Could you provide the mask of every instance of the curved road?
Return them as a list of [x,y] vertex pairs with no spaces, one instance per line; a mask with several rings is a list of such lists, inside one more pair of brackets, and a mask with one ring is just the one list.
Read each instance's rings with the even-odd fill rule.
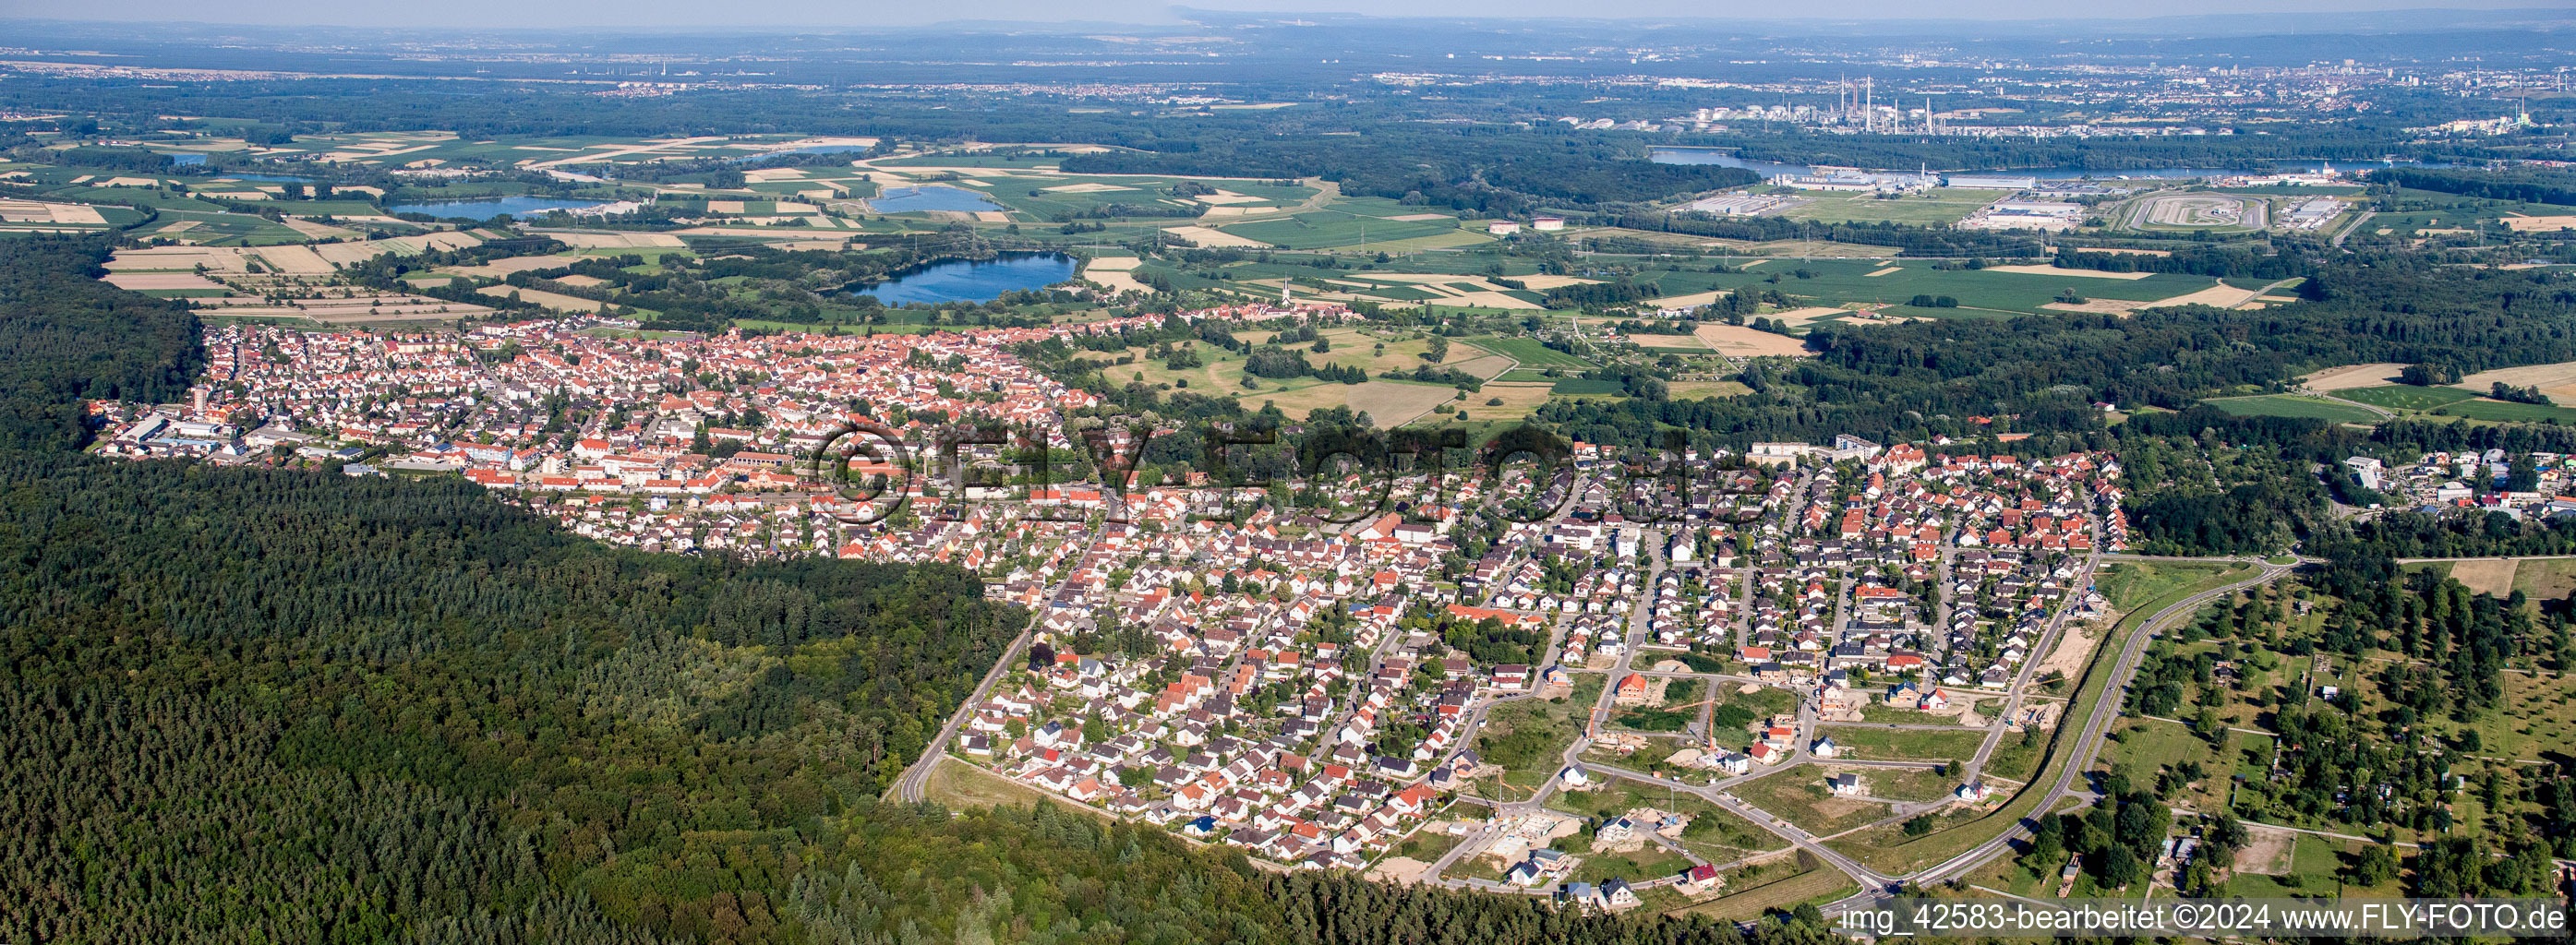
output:
[[887,792],[889,799],[905,802],[923,801],[929,776],[947,755],[947,747],[974,712],[988,699],[992,690],[1012,669],[1021,664],[1022,654],[1033,638],[1034,632],[1046,609],[1045,601],[1051,601],[1062,592],[1073,575],[1080,570],[1080,562],[1104,536],[1107,524],[1105,519],[1066,563],[1065,576],[1050,587],[1038,608],[1033,611],[1027,623],[972,693],[959,705],[939,732],[925,747],[919,759],[901,774]]
[[[2294,571],[2295,565],[2265,565],[2255,576],[2196,594],[2156,611],[2125,640],[2083,730],[2064,757],[2057,777],[2032,811],[2042,816],[2068,795],[2077,779],[2088,770],[2110,722],[2118,716],[2117,706],[2148,643],[2164,627],[2199,610],[2207,602],[2246,588],[2276,580]],[[2011,843],[2029,836],[2028,817],[2002,833],[1950,859],[1902,878],[1918,884],[1932,882],[1958,875],[2010,849]],[[1895,884],[1882,883],[1877,890],[1868,889],[1824,908],[1829,913],[1868,906],[1897,891]],[[1868,886],[1870,874],[1853,873]]]
[[[2011,844],[2030,835],[2028,817],[1972,848],[1933,866],[1901,876],[1879,872],[1828,846],[1820,838],[1734,797],[1731,789],[1747,781],[1777,775],[1812,761],[1877,767],[1866,761],[1815,759],[1804,747],[1817,720],[1812,700],[1800,700],[1797,745],[1782,765],[1732,778],[1696,785],[1598,763],[1586,763],[1586,767],[1616,776],[1692,794],[1763,827],[1860,882],[1863,890],[1825,907],[1830,914],[1874,905],[1912,883],[1927,883],[1957,876],[2011,849]],[[2214,599],[2291,574],[2298,564],[2262,564],[2254,576],[2192,595],[2154,612],[2124,639],[2083,728],[2064,753],[2051,756],[2060,769],[2031,811],[2042,815],[2070,796],[2091,797],[2076,784],[2090,766],[2147,645],[2162,629]],[[1473,886],[1513,892],[1525,891],[1486,882],[1437,877],[1457,860],[1500,839],[1502,821],[1539,810],[1560,785],[1562,768],[1576,764],[1613,706],[1616,680],[1628,671],[1642,641],[1654,583],[1667,565],[1660,554],[1649,554],[1641,586],[1646,589],[1627,618],[1628,647],[1611,670],[1598,701],[1586,716],[1586,729],[1560,760],[1560,774],[1545,780],[1527,801],[1490,804],[1497,813],[1488,824],[1456,845],[1424,874],[1433,881],[1450,887]],[[1036,614],[911,767],[888,790],[889,797],[906,802],[923,800],[929,776],[973,711],[1020,660],[1036,629]],[[1497,700],[1485,700],[1473,711],[1472,727]],[[1648,529],[1644,545],[1659,548],[1660,530]],[[2103,558],[2139,558],[2132,555],[2098,555],[2086,563],[2086,571]],[[2063,614],[2043,638],[2052,640],[2064,622]],[[1049,590],[1049,600],[1064,587],[1061,581]],[[1080,568],[1069,563],[1067,579]],[[2244,563],[2243,559],[2221,558],[2213,560]],[[1550,648],[1561,637],[1551,634]]]

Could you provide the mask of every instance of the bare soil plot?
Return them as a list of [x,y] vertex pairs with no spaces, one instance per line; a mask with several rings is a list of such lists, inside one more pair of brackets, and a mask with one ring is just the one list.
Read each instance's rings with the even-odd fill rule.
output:
[[2278,876],[2290,874],[2292,867],[2292,855],[2297,834],[2253,824],[2246,824],[2249,838],[2247,847],[2235,857],[2235,869],[2240,872]]
[[494,260],[479,266],[445,268],[439,271],[457,274],[493,278],[504,278],[517,272],[568,266],[575,260],[566,257],[541,255],[507,257]]
[[102,225],[106,222],[94,207],[83,204],[56,203],[31,201],[0,200],[0,220],[11,222],[40,222],[69,224]]
[[2057,302],[2043,303],[2040,307],[2047,310],[2104,314],[2125,315],[2139,307],[2144,303],[2122,300],[2095,298],[2082,303],[2069,303]]
[[1408,857],[1397,856],[1381,861],[1368,873],[1368,878],[1403,884],[1419,883],[1424,873],[1432,864]]
[[1819,319],[1849,314],[1847,310],[1836,307],[1817,306],[1800,308],[1776,313],[1770,317],[1792,328],[1802,328]]
[[1460,293],[1448,300],[1460,304],[1488,308],[1538,310],[1545,306],[1497,291]]
[[2517,232],[2549,231],[2576,228],[2576,215],[2548,216],[2531,216],[2509,215],[2500,220],[2511,229]]
[[1497,355],[1488,355],[1470,359],[1444,362],[1443,366],[1484,379],[1489,380],[1509,370],[1514,364],[1513,360]]
[[278,221],[283,225],[303,236],[312,239],[324,239],[336,237],[347,237],[357,235],[355,231],[332,225],[295,217],[285,217]]
[[2483,392],[2491,389],[2493,384],[2500,382],[2519,387],[2523,386],[2538,387],[2541,392],[2562,403],[2576,403],[2576,361],[2483,371],[2464,377],[2457,387]]
[[1889,266],[1865,274],[1866,277],[1879,277],[1902,271],[1902,267]]
[[1132,270],[1142,263],[1137,257],[1099,257],[1091,260],[1083,266],[1080,275],[1115,292],[1133,291],[1150,294],[1153,290],[1133,277]]
[[221,290],[226,286],[191,272],[111,272],[102,280],[120,288],[132,290]]
[[2312,391],[2327,392],[2385,385],[2397,383],[2396,378],[2406,365],[2382,362],[2343,366],[2313,372],[2301,378],[2303,386]]
[[274,272],[291,275],[327,275],[336,270],[334,266],[311,248],[300,246],[275,246],[259,249],[256,254]]
[[1039,188],[1040,192],[1078,194],[1125,191],[1136,189],[1131,187],[1093,182],[1087,182]]
[[1357,385],[1344,385],[1348,405],[1355,411],[1366,411],[1378,427],[1389,428],[1400,426],[1430,412],[1432,408],[1457,396],[1458,390],[1448,387],[1381,381],[1370,381]]
[[547,308],[568,313],[588,313],[600,311],[602,303],[593,300],[533,289],[520,289],[505,285],[485,287],[477,292],[498,298],[507,298],[515,295],[523,301],[534,303]]
[[[1464,408],[1472,418],[1479,421],[1522,418],[1550,399],[1553,383],[1487,383],[1469,397]],[[1485,402],[1494,399],[1503,400],[1501,405],[1493,405]]]
[[2450,577],[2459,581],[2471,591],[2492,594],[2501,598],[2510,593],[2518,563],[2509,559],[2467,559],[2453,562]]
[[1164,227],[1163,232],[1186,239],[1202,247],[1269,248],[1270,244],[1203,226]]
[[1716,291],[1666,297],[1650,300],[1646,304],[1664,308],[1683,308],[1711,304],[1728,293]]
[[2096,629],[2095,621],[2069,621],[2062,632],[2058,644],[2039,665],[2033,679],[2046,679],[2051,672],[2063,673],[2068,680],[2079,677],[2099,637],[2092,632]]
[[2260,290],[2240,289],[2220,284],[2194,292],[2145,303],[2132,303],[2134,308],[2151,308],[2199,304],[2222,308],[2231,308],[2249,301],[2259,294]]
[[1211,205],[1223,205],[1268,202],[1267,198],[1242,194],[1219,189],[1215,194],[1199,195],[1192,198],[1198,202]]
[[1542,291],[1574,285],[1594,284],[1597,280],[1561,275],[1550,275],[1541,274],[1518,277],[1514,280],[1520,282],[1529,290]]
[[1740,326],[1702,324],[1694,331],[1695,336],[1713,351],[1734,356],[1753,356],[1772,355],[1803,356],[1807,354],[1800,339]]
[[239,273],[245,271],[244,251],[234,248],[155,247],[151,248],[118,250],[103,266],[112,272],[127,271],[189,271],[201,265],[212,271]]

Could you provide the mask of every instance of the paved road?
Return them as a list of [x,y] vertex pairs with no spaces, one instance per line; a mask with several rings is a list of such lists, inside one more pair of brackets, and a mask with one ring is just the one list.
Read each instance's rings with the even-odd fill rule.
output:
[[[1862,883],[1862,892],[1828,906],[1828,912],[1861,907],[1900,890],[1906,882],[1927,883],[1958,875],[2006,851],[2029,830],[2019,823],[1962,854],[1912,875],[1898,876],[1879,872],[1826,845],[1822,839],[1736,798],[1731,791],[1740,784],[1816,762],[1882,768],[1923,767],[1924,763],[1814,758],[1806,749],[1818,719],[1816,701],[1811,697],[1800,699],[1795,747],[1784,764],[1699,786],[1601,763],[1586,764],[1592,770],[1697,796],[1764,828]],[[1561,783],[1563,768],[1576,764],[1614,708],[1617,680],[1628,674],[1644,637],[1656,582],[1666,569],[1661,529],[1647,528],[1641,537],[1646,556],[1639,598],[1628,619],[1627,646],[1613,667],[1581,734],[1560,758],[1560,768],[1526,802],[1488,803],[1496,812],[1492,822],[1463,838],[1423,875],[1441,885],[1528,894],[1533,891],[1481,880],[1441,879],[1441,874],[1463,857],[1478,853],[1504,834],[1500,823],[1540,810]],[[2169,624],[2196,611],[2209,600],[2290,574],[2295,566],[2265,564],[2255,576],[2194,595],[2155,612],[2124,640],[2083,730],[2058,762],[2061,770],[2033,810],[2046,812],[2068,796],[2090,796],[2075,783],[2089,767],[2148,641]],[[1038,625],[1036,615],[924,751],[922,757],[897,780],[888,795],[902,801],[922,800],[929,775],[972,713],[1020,660]],[[2025,664],[2013,698],[1973,764],[1981,766],[2033,670],[2068,618],[2063,610]],[[1530,696],[1524,695],[1480,701],[1463,730],[1469,739],[1492,705]],[[2079,569],[2079,580],[2086,578],[2104,557],[2097,553]],[[1561,614],[1549,644],[1552,650],[1561,636]],[[1085,555],[1100,538],[1097,533],[1083,546]],[[1061,580],[1049,592],[1050,599],[1065,586]],[[1077,569],[1069,563],[1064,581]]]
[[1046,608],[1043,602],[1061,593],[1093,546],[1104,538],[1107,525],[1105,520],[1067,561],[1063,578],[1050,587],[1042,602],[1002,656],[951,716],[934,739],[925,747],[920,758],[899,777],[887,793],[890,798],[907,803],[924,800],[927,781],[941,759],[945,757],[947,747],[977,708],[985,702],[998,682],[1023,661],[1023,653],[1033,638],[1035,629]]
[[[2118,705],[2149,641],[2165,627],[2198,611],[2205,603],[2248,587],[2276,580],[2293,572],[2294,565],[2265,565],[2255,576],[2191,596],[2155,612],[2122,642],[2120,650],[2083,730],[2060,761],[2060,773],[2032,810],[2042,815],[2072,793],[2075,782],[2088,770],[2110,722],[2118,716]],[[2009,850],[2010,844],[2029,836],[2028,819],[1971,849],[1941,863],[1903,878],[1920,885],[1957,876]],[[1886,888],[1865,890],[1825,907],[1828,913],[1868,906],[1894,890]]]
[[1561,755],[1557,773],[1541,784],[1529,799],[1505,805],[1498,809],[1498,816],[1518,816],[1537,812],[1561,785],[1564,769],[1575,765],[1608,720],[1614,708],[1618,681],[1628,674],[1645,635],[1657,581],[1668,566],[1662,553],[1664,532],[1655,528],[1641,529],[1639,551],[1646,569],[1641,578],[1640,592],[1630,614],[1626,631],[1626,645],[1608,673],[1601,693],[1587,718],[1583,731]]
[[[1988,734],[1973,757],[1967,761],[1965,779],[1974,780],[2002,741],[2012,718],[2019,712],[2024,697],[2028,692],[2038,666],[2045,661],[2061,638],[2075,608],[2073,600],[2063,601],[2039,639],[2033,642],[2016,674],[2000,712],[1989,724]],[[2097,548],[2082,561],[2068,586],[2091,586],[2102,556]],[[2098,516],[2088,514],[2088,530],[2093,534],[2101,534]]]

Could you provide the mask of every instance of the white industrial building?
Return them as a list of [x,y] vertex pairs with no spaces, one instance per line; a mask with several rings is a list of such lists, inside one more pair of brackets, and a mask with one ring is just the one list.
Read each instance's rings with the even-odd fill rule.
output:
[[2029,176],[1989,175],[1952,175],[1946,178],[1946,186],[1959,189],[2024,190],[2037,186],[2037,178]]
[[1997,230],[2025,229],[2062,231],[2080,226],[2085,218],[2086,207],[2077,203],[2005,200],[1997,202],[1973,214],[1959,224],[1962,229]]

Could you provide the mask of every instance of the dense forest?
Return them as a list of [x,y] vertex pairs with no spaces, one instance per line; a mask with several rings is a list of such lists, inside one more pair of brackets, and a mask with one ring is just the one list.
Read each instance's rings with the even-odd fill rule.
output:
[[113,288],[95,279],[108,252],[104,240],[35,236],[7,240],[0,254],[0,367],[0,447],[60,448],[86,443],[85,400],[104,399],[168,402],[180,400],[204,362],[197,318],[179,304]]
[[2391,168],[2372,171],[2368,177],[2373,183],[2487,199],[2556,204],[2576,204],[2576,172],[2563,168],[2523,166],[2492,170],[2470,170],[2427,168]]
[[[605,550],[457,481],[410,482],[21,454],[0,460],[10,505],[0,536],[0,612],[6,614],[8,809],[28,830],[6,869],[26,913],[0,913],[11,939],[305,937],[439,918],[496,920],[532,903],[571,910],[584,897],[606,916],[657,933],[714,931],[753,889],[778,895],[796,872],[846,863],[803,851],[838,813],[842,836],[864,828],[872,799],[919,751],[1020,624],[1013,609],[985,602],[971,573],[815,559],[763,565]],[[280,884],[222,909],[203,909],[189,892],[228,880]],[[214,837],[262,840],[206,849]],[[303,908],[316,895],[335,909]]]
[[1501,215],[1527,212],[1540,204],[1577,205],[1658,200],[1672,195],[1741,186],[1760,180],[1754,172],[1720,166],[1649,163],[1645,147],[1636,142],[1557,129],[1479,128],[1427,130],[1380,128],[1360,138],[1280,136],[1148,142],[1144,152],[1109,152],[1071,156],[1062,161],[1065,171],[1081,173],[1160,173],[1281,178],[1316,176],[1339,183],[1344,194],[1381,197]]

